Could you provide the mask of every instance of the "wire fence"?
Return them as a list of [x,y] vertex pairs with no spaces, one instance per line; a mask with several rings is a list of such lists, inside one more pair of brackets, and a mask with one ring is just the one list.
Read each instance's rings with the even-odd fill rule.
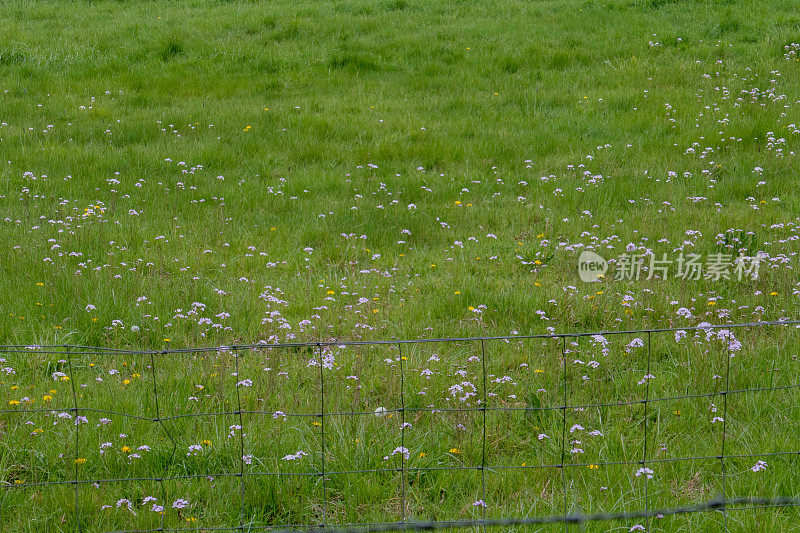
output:
[[[11,400],[0,412],[0,516],[15,516],[26,500],[9,498],[9,494],[28,494],[34,499],[53,487],[70,488],[71,496],[56,498],[62,509],[61,529],[94,529],[96,511],[88,507],[86,488],[110,484],[152,484],[161,492],[155,520],[113,529],[121,531],[248,530],[262,529],[293,530],[381,531],[563,524],[563,528],[613,521],[637,521],[630,529],[650,529],[653,520],[712,512],[723,530],[742,526],[730,518],[761,509],[779,513],[794,509],[789,517],[796,521],[800,498],[800,442],[797,438],[800,390],[799,344],[796,333],[800,319],[711,326],[599,332],[375,341],[326,341],[137,351],[83,346],[0,346],[0,367],[15,357],[21,362],[0,370],[33,390],[38,375],[69,384],[70,404],[37,408],[33,402]],[[86,475],[83,465],[90,446],[88,416],[118,417],[155,426],[168,442],[156,473],[152,468],[141,475],[103,477]],[[365,348],[391,351],[390,376],[398,404],[391,408],[342,410],[338,397],[346,391],[331,375],[330,349]],[[408,368],[425,346],[458,346],[471,354],[474,393],[465,406],[423,406],[418,399],[425,390],[408,384],[420,380],[419,368]],[[282,412],[269,383],[265,386],[273,402],[251,399],[242,366],[255,354],[278,353],[287,358],[313,357],[307,365],[318,394],[305,398],[307,410]],[[150,372],[145,410],[134,412],[90,404],[79,379],[101,358],[138,359]],[[168,412],[164,400],[174,401],[161,368],[186,367],[181,358],[207,356],[238,382],[221,395],[218,409],[196,412]],[[413,426],[422,416],[474,416],[476,432],[473,461],[422,463],[412,461],[408,447]],[[342,442],[341,427],[331,425],[336,417],[383,419],[393,416],[399,423],[399,445],[381,468],[346,468],[332,459],[331,450]],[[259,415],[273,420],[307,419],[316,433],[313,467],[305,471],[253,468],[253,443],[274,438],[254,421]],[[229,480],[225,502],[238,498],[235,521],[195,525],[193,521],[170,522],[167,514],[189,503],[179,499],[168,509],[170,484],[194,480]],[[175,424],[200,417],[232,422],[226,444],[228,453],[213,471],[176,470],[184,461]],[[275,514],[254,520],[260,488],[249,481],[273,477],[278,484],[292,478],[312,478],[319,497],[305,521],[285,521]],[[391,501],[371,503],[393,509],[382,516],[396,515],[396,520],[343,520],[331,507],[342,507],[342,488],[331,486],[335,476],[370,476],[392,475]],[[522,368],[544,361],[551,365],[550,384],[558,389],[544,401],[534,393],[521,405],[499,395],[508,346],[526,349],[537,345],[543,353],[520,362]],[[62,464],[74,466],[57,476],[18,459],[33,447],[19,437],[35,416],[67,419],[71,431],[62,431]],[[473,481],[469,496],[476,499],[466,512],[460,506],[457,517],[437,515],[419,504],[422,478],[434,474]],[[656,448],[656,436],[662,437],[660,405],[696,405],[702,400],[711,401],[712,422],[685,436],[672,454]],[[490,420],[499,414],[522,417],[533,422],[524,429],[556,443],[534,463],[504,464],[497,449],[520,444],[497,438],[503,423]],[[617,410],[627,410],[615,424],[627,427],[623,436],[632,448],[615,455],[610,452],[583,460],[582,442],[572,435],[587,430],[579,422],[595,412],[612,419]],[[575,472],[582,468],[589,471],[637,468],[623,478],[639,482],[621,510],[607,509],[592,500],[595,491],[608,490],[598,482],[584,482]],[[656,466],[713,464],[719,473],[707,487],[694,491],[675,490],[674,483],[687,473],[673,472],[670,491],[652,488]],[[494,478],[518,472],[524,485],[530,472],[545,472],[546,485],[537,499],[527,494],[510,506],[493,501],[513,499]],[[580,360],[581,354],[604,352],[615,338],[631,338],[627,344],[618,343],[617,368],[592,388],[592,378],[580,374],[593,365]],[[687,350],[687,374],[666,370],[674,358],[666,347],[687,339],[696,339],[694,352]],[[771,467],[773,484],[748,480],[740,471],[766,471],[768,460],[783,461]],[[135,514],[142,505],[125,498],[115,505]],[[742,427],[754,435],[747,446],[738,442]],[[735,414],[729,406],[729,398],[746,397]],[[769,413],[779,413],[784,424],[768,426]],[[759,396],[783,394],[765,399],[770,408],[756,407]],[[743,336],[750,335],[752,351],[744,348]],[[692,390],[699,383],[714,385],[706,390]],[[652,372],[671,378],[669,387]],[[547,500],[543,509],[530,500]],[[683,394],[660,394],[682,388]],[[752,467],[741,465],[759,459]]]

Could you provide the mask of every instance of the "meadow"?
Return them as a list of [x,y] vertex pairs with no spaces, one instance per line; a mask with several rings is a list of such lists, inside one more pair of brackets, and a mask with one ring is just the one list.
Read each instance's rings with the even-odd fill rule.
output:
[[[800,332],[793,325],[709,329],[704,326],[798,319],[800,198],[796,193],[800,113],[800,15],[791,1],[513,1],[350,0],[288,1],[0,2],[0,345],[0,494],[0,525],[7,531],[187,529],[442,520],[627,512],[695,504],[717,497],[794,498],[799,496]],[[586,523],[585,530],[797,531],[797,506]],[[606,276],[590,284],[579,279],[578,257],[587,250],[610,261]],[[478,336],[509,337],[485,342],[353,345],[347,342]],[[693,253],[718,266],[697,276],[677,276],[677,261]],[[528,335],[607,331],[597,337],[517,338]],[[626,258],[641,262],[636,275],[615,279]],[[679,330],[649,335],[617,332],[651,328]],[[759,269],[741,277],[736,269],[756,259]],[[277,343],[310,343],[327,346],[269,347]],[[190,352],[185,348],[251,346]],[[668,271],[652,261],[668,258]]]

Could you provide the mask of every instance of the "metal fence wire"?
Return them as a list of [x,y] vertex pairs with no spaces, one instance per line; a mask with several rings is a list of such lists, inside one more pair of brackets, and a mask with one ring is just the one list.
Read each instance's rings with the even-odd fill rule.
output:
[[[800,503],[800,371],[797,332],[800,320],[643,330],[375,341],[326,341],[136,351],[72,345],[34,346],[0,346],[0,372],[21,393],[51,379],[63,383],[61,404],[9,399],[0,411],[0,521],[9,529],[28,504],[51,491],[61,491],[55,500],[61,514],[59,529],[94,530],[98,511],[87,505],[87,489],[114,484],[153,486],[161,493],[156,522],[136,523],[117,531],[258,530],[378,531],[561,525],[566,529],[594,524],[648,530],[654,522],[712,512],[719,530],[741,529],[743,514],[764,510],[785,514],[796,525]],[[131,467],[131,476],[86,476],[83,464],[94,444],[91,419],[103,421],[109,416],[157,427],[166,444],[156,476]],[[396,404],[377,413],[369,408],[342,410],[339,395],[350,389],[334,384],[325,360],[332,349],[371,349],[391,354],[387,388],[395,392]],[[418,380],[420,368],[411,368],[413,359],[429,346],[456,346],[472,354],[473,402],[426,407],[419,400],[421,391],[409,389],[410,372]],[[373,420],[378,415],[399,420],[399,452],[379,468],[342,468],[329,453],[342,439],[332,421],[343,416]],[[273,353],[273,362],[285,358],[311,358],[305,380],[309,397],[285,402],[307,408],[286,413],[264,400],[256,410],[248,391],[253,381],[242,374],[243,361]],[[435,416],[474,416],[476,432],[473,460],[419,463],[409,455],[412,421]],[[109,405],[83,392],[80,373],[104,359],[130,361],[134,358],[150,373],[144,408],[137,412],[105,408]],[[284,471],[254,466],[253,442],[274,439],[263,427],[250,427],[255,417],[311,421],[314,460],[307,471]],[[169,488],[176,483],[198,480],[232,480],[224,501],[238,497],[237,520],[220,523],[168,522],[167,515],[182,506],[169,503],[177,494]],[[342,503],[330,484],[335,476],[375,477],[393,475],[392,501],[371,503],[393,509],[397,521],[342,520],[333,507]],[[220,374],[232,375],[237,383],[220,396],[219,409],[185,412],[170,408],[177,396],[165,387],[181,383],[180,376],[166,380],[163,369],[189,368],[200,357]],[[272,477],[280,483],[293,478],[314,478],[319,506],[299,524],[275,514],[256,520],[253,503],[262,497],[250,480]],[[205,465],[209,470],[178,468],[185,460],[176,423],[200,417],[225,426],[232,421],[222,457]],[[455,517],[414,508],[420,480],[430,473],[474,481],[469,494],[477,500]],[[521,404],[499,396],[508,351],[516,347],[522,355],[511,359],[527,371],[536,364],[551,364],[551,385],[559,388],[546,402],[532,392]],[[572,433],[588,429],[572,422],[589,411],[628,429],[625,452],[582,459],[582,445]],[[710,403],[712,422],[680,437],[676,452],[654,449],[663,432],[659,406],[696,406]],[[678,488],[654,501],[653,468],[687,465],[688,473],[699,464],[719,469],[713,484],[690,491]],[[599,483],[582,484],[579,468],[582,475],[602,469],[628,469],[627,479],[640,483],[625,503],[609,509],[591,502],[596,492],[608,489]],[[492,480],[498,475],[547,471],[547,485],[537,496],[523,495],[514,512],[492,500],[515,498]],[[67,424],[52,445],[68,451],[43,467],[41,451],[34,452],[36,430],[25,440],[36,416]],[[603,362],[618,365],[595,389],[586,389],[586,345],[596,354],[612,343],[616,338],[625,355]],[[529,463],[507,464],[497,460],[497,447],[523,449],[537,442],[524,436],[540,431],[539,439],[558,440],[547,455]],[[686,354],[685,374],[670,373],[664,362],[675,358],[662,347],[685,339],[700,339]],[[521,416],[533,422],[520,434],[500,435],[492,416]],[[730,469],[749,470],[756,476],[768,467],[783,478],[748,481]],[[780,427],[752,400],[763,398],[781,416]],[[134,514],[142,505],[125,498],[115,505]],[[683,394],[660,395],[668,378]],[[742,427],[755,436],[749,446],[739,443]],[[733,414],[729,403],[736,397],[745,407]],[[752,339],[753,352],[742,348],[743,340]],[[697,449],[714,449],[715,453],[691,454]],[[280,397],[269,382],[263,390]],[[706,390],[696,390],[701,382],[713,384]],[[503,440],[526,438],[524,445]],[[680,418],[680,409],[663,408]],[[526,351],[536,345],[542,354]],[[652,371],[667,377],[657,380]]]

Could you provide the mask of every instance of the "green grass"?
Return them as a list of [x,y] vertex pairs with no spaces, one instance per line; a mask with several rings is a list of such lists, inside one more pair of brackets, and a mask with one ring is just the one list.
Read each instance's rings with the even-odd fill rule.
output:
[[[151,350],[287,341],[360,340],[661,328],[798,318],[798,144],[800,64],[790,45],[800,42],[800,19],[794,1],[496,1],[159,2],[5,2],[0,8],[0,147],[0,344],[67,344]],[[325,471],[382,470],[368,475],[332,474],[322,482],[321,428],[314,417],[245,414],[243,443],[253,471],[276,475],[245,477],[244,503],[236,475],[204,476],[239,472],[238,416],[170,418],[162,425],[117,414],[98,428],[101,412],[87,412],[76,453],[73,421],[23,411],[49,404],[60,413],[73,407],[73,383],[81,407],[152,418],[237,410],[236,383],[249,378],[254,385],[239,388],[244,410],[314,415],[319,409],[319,367],[307,366],[314,352],[282,349],[242,353],[239,363],[228,353],[158,355],[155,375],[148,356],[73,354],[70,373],[62,354],[11,350],[0,363],[4,410],[0,415],[0,483],[24,486],[0,492],[0,519],[8,530],[73,530],[74,487],[26,484],[73,479],[76,458],[81,479],[196,476],[166,482],[132,481],[79,486],[81,527],[90,530],[157,528],[162,518],[141,503],[148,494],[167,504],[165,527],[238,525],[242,508],[248,526],[330,522],[480,518],[484,478],[477,469],[408,471],[406,510],[401,513],[399,462],[400,416],[326,416]],[[689,505],[717,496],[798,496],[797,455],[758,455],[797,450],[798,388],[727,395],[726,455],[723,488],[720,422],[710,422],[723,408],[723,396],[648,403],[646,419],[642,399],[722,392],[727,374],[731,390],[796,385],[799,365],[796,328],[736,330],[742,345],[727,371],[722,340],[654,334],[650,364],[628,336],[611,337],[608,354],[585,338],[573,346],[563,366],[559,341],[487,342],[487,389],[483,390],[479,344],[415,345],[406,353],[404,395],[408,408],[480,407],[484,393],[492,409],[487,416],[486,517],[522,517],[639,510],[644,506],[645,484],[636,474],[648,427],[648,459],[658,459],[646,493],[650,507]],[[617,281],[584,284],[577,275],[577,256],[586,248],[613,259],[628,247],[660,254],[763,254],[758,280],[648,279]],[[399,408],[401,387],[395,347],[337,349],[335,367],[324,370],[328,413]],[[406,412],[409,467],[475,466],[482,460],[482,412]],[[727,525],[734,530],[795,530],[797,510],[730,511]],[[721,514],[701,513],[652,520],[650,530],[719,530]],[[634,403],[575,411],[519,409],[562,405],[565,372],[570,405]],[[588,523],[586,530],[629,529],[636,521]],[[477,394],[461,402],[448,388],[466,380]],[[564,420],[585,427],[561,441]],[[191,502],[180,514],[169,505],[178,497]],[[560,463],[563,444],[570,468],[541,468]],[[115,504],[124,497],[132,502],[136,516]],[[762,472],[749,470],[761,458],[769,464]],[[295,461],[281,459],[300,450],[309,454]],[[211,441],[194,457],[187,447]]]

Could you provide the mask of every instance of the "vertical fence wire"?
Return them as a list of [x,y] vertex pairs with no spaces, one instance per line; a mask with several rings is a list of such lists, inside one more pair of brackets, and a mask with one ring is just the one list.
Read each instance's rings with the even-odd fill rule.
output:
[[323,492],[323,517],[321,527],[326,527],[327,521],[327,509],[328,499],[327,492],[326,469],[325,424],[325,384],[323,368],[323,354],[321,341],[317,343],[318,353],[319,381],[320,387],[320,412],[318,416],[320,420],[321,432],[321,472]]
[[[652,340],[650,331],[647,335],[647,353],[645,379],[644,419],[644,436],[642,460],[642,468],[647,469],[648,437],[648,412],[650,384],[651,379],[650,374],[651,350]],[[645,492],[645,511],[649,513],[649,478],[646,471],[644,476]],[[646,525],[648,531],[650,527],[650,519],[648,515],[645,517]]]
[[[727,422],[728,417],[727,410],[727,401],[730,384],[730,362],[731,358],[730,351],[731,341],[730,336],[725,337],[726,347],[725,355],[726,359],[725,364],[725,388],[723,392],[723,403],[721,453],[720,457],[721,465],[722,489],[722,496],[723,502],[727,495],[726,484],[726,472],[725,465]],[[723,522],[725,531],[728,531],[727,511],[724,502],[721,507],[723,515]]]
[[405,524],[406,494],[405,459],[406,454],[405,439],[405,430],[406,426],[405,419],[405,398],[404,393],[405,389],[404,368],[404,358],[402,350],[402,344],[397,344],[400,364],[400,396],[401,406],[400,410],[401,422],[401,451],[400,455],[401,467],[400,471],[401,477],[401,524]]
[[[168,438],[172,443],[172,454],[169,462],[164,462],[162,474],[157,480],[161,489],[162,501],[166,506],[167,497],[164,479],[168,465],[172,463],[177,448],[177,444],[168,430],[164,423],[161,415],[157,382],[157,376],[155,359],[155,355],[152,351],[150,354],[150,362],[151,374],[153,381],[153,393],[156,412],[155,422],[157,422],[165,433]],[[159,530],[164,529],[164,520],[165,514],[160,512],[160,523]],[[162,350],[161,356],[166,356]]]
[[487,403],[487,381],[486,358],[485,342],[482,338],[480,342],[481,348],[482,376],[483,388],[483,395],[481,411],[482,413],[482,442],[481,463],[480,472],[481,470],[482,493],[482,519],[481,530],[485,531],[487,501],[486,482],[486,467],[487,469],[486,454],[487,421],[486,417]]
[[561,353],[561,358],[563,370],[563,393],[561,409],[562,413],[561,463],[560,466],[562,478],[564,505],[564,527],[565,531],[569,531],[568,510],[567,481],[565,468],[566,456],[566,436],[567,420],[566,413],[568,402],[568,392],[566,350],[566,337],[561,337],[562,344]]
[[240,388],[239,384],[242,380],[240,378],[240,369],[239,358],[240,354],[238,349],[235,345],[233,348],[233,355],[235,363],[236,382],[235,386],[237,401],[237,409],[236,413],[239,423],[239,442],[240,446],[239,471],[238,475],[240,482],[240,512],[239,529],[244,531],[245,509],[245,504],[244,493],[245,495],[244,478],[245,451],[244,442],[244,429]]
[[74,492],[75,522],[75,530],[80,532],[81,528],[80,522],[79,501],[79,486],[78,482],[79,452],[80,450],[79,443],[80,423],[79,416],[77,390],[76,392],[74,370],[72,360],[72,349],[66,349],[69,374],[69,382],[70,380],[73,399],[73,407],[71,410],[75,418],[74,423],[75,438],[74,439],[74,446],[75,446],[73,463],[74,467],[74,480],[73,478]]

